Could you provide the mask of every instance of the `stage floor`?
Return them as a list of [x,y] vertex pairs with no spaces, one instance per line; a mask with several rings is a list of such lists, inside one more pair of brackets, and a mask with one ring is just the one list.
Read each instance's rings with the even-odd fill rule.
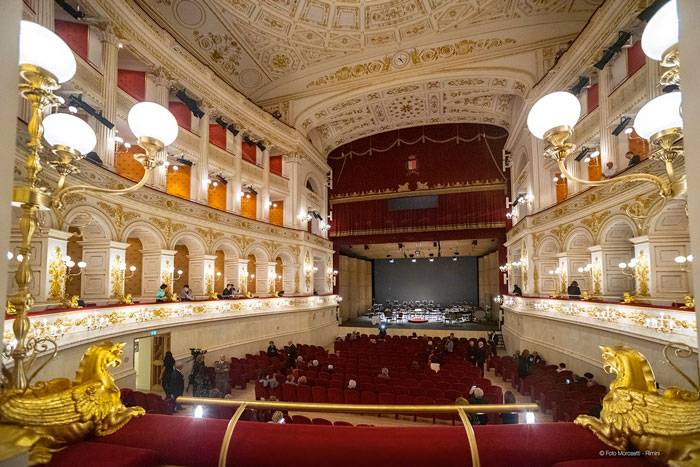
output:
[[[395,329],[448,330],[477,331],[497,331],[498,327],[496,322],[476,323],[470,322],[466,323],[448,324],[440,322],[416,323],[410,323],[402,322],[398,323],[390,322],[386,322],[387,330]],[[343,322],[341,326],[345,327],[378,328],[378,326],[372,324],[370,317],[363,315],[353,319]]]

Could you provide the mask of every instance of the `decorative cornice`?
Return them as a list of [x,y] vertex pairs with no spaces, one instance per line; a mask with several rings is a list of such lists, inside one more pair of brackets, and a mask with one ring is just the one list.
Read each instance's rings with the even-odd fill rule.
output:
[[401,185],[396,189],[390,189],[375,191],[370,190],[366,192],[335,195],[330,198],[331,205],[382,199],[398,198],[433,195],[500,190],[505,189],[505,182],[494,180],[486,180],[484,181],[474,181],[461,184],[457,183],[444,186],[440,184],[429,186],[427,183],[423,184],[419,182],[418,187],[414,190],[408,191],[407,184]]

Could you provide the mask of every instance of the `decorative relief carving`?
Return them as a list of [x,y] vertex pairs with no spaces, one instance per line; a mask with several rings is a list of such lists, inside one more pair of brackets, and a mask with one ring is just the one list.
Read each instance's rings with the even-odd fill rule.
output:
[[124,226],[132,220],[138,218],[140,214],[130,211],[126,211],[120,204],[111,204],[101,201],[96,204],[109,216],[117,231],[117,234],[120,236]]
[[177,223],[173,223],[171,219],[164,219],[153,217],[149,219],[158,229],[168,243],[172,240],[174,234],[186,228],[184,224]]

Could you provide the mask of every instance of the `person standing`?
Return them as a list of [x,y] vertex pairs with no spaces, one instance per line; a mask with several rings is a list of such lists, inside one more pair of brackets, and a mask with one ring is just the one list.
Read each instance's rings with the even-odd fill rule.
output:
[[171,384],[172,376],[175,366],[175,360],[171,352],[172,351],[167,351],[163,360],[163,372],[161,380],[161,384],[166,395],[166,399],[170,399],[174,398]]
[[214,362],[215,378],[215,387],[223,394],[230,394],[229,367],[229,363],[226,359],[225,355],[221,354],[220,359]]

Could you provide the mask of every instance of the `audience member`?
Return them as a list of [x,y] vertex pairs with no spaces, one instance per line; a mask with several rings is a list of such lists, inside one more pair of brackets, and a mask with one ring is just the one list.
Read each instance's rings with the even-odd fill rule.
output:
[[[470,390],[469,394],[470,396],[468,400],[470,405],[480,405],[485,403],[483,399],[484,395],[484,391],[480,387],[473,386]],[[483,413],[475,413],[469,415],[470,420],[473,425],[486,425],[488,422],[488,418],[487,414]]]
[[274,342],[275,341],[270,341],[266,352],[269,357],[276,357],[278,354],[278,350]]
[[586,386],[590,388],[596,386],[597,384],[592,373],[588,372],[587,372],[583,375],[586,382]]
[[377,375],[378,378],[386,379],[390,379],[389,373],[389,369],[387,367],[383,367],[381,370],[381,374]]
[[454,350],[454,341],[451,335],[447,340],[445,344],[445,349],[447,353],[452,353]]
[[286,422],[284,415],[282,411],[275,411],[272,415],[271,420],[267,423],[283,424],[287,423]]
[[175,367],[175,360],[171,352],[167,351],[163,360],[163,373],[161,383],[167,399],[171,399],[173,394],[171,389],[171,385],[172,373]]
[[614,169],[614,165],[612,161],[608,161],[610,162],[607,162],[605,167],[603,171],[603,174],[604,178],[609,179],[613,178],[616,174],[616,172]]
[[628,151],[625,155],[625,158],[628,159],[628,167],[632,167],[640,163],[641,159],[639,155],[634,154],[632,151]]
[[219,296],[219,298],[226,299],[230,299],[234,297],[235,293],[235,289],[233,285],[233,284],[228,283]]
[[529,373],[529,352],[526,348],[519,356],[517,360],[518,370],[518,374],[520,378],[525,378]]
[[576,300],[580,299],[581,295],[581,290],[579,286],[577,281],[573,280],[567,289],[567,293],[569,297],[569,299]]
[[487,349],[485,348],[485,344],[483,340],[479,340],[477,344],[476,355],[476,364],[481,370],[483,376],[484,368],[487,356]]
[[156,294],[156,302],[163,302],[166,300],[167,296],[167,291],[168,287],[166,284],[162,284],[159,288]]
[[194,299],[193,293],[188,284],[185,284],[181,290],[179,294],[179,299],[182,301],[193,301]]
[[516,284],[515,284],[513,288],[513,290],[512,294],[515,296],[522,296],[522,291],[520,287]]
[[566,364],[562,362],[563,363],[559,363],[558,368],[555,370],[559,373],[564,372],[562,371],[567,371],[567,369]]
[[348,384],[347,389],[352,390],[358,389],[357,388],[357,384],[356,380],[352,379],[351,378],[348,382]]
[[215,378],[215,386],[222,394],[226,394],[230,393],[229,372],[229,363],[226,359],[225,355],[221,354],[219,360],[214,362]]
[[304,384],[308,384],[308,382],[307,377],[302,375],[302,376],[299,377],[297,383],[300,385]]
[[468,346],[466,351],[465,358],[468,361],[473,365],[476,366],[477,362],[477,350],[475,342],[473,340],[469,340]]
[[[502,424],[517,424],[519,419],[517,412],[508,412],[506,413],[501,413],[500,416]],[[504,394],[504,404],[516,404],[516,399],[512,391],[506,391]]]
[[295,385],[297,384],[295,380],[294,375],[291,373],[287,375],[285,384],[291,384]]

